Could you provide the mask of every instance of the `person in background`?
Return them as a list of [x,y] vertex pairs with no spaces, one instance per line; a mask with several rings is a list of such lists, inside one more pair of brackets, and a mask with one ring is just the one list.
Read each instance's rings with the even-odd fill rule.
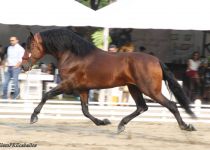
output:
[[135,48],[133,43],[129,42],[126,43],[120,47],[119,46],[119,50],[117,51],[122,52],[133,52]]
[[50,74],[55,75],[55,65],[53,63],[49,63],[47,66],[47,73]]
[[47,73],[47,70],[48,68],[46,64],[42,62],[39,63],[39,67],[41,70],[41,72],[46,73]]
[[200,57],[200,56],[199,52],[195,51],[197,52],[193,52],[192,57],[192,58],[188,60],[186,74],[187,78],[188,77],[195,83],[195,87],[194,87],[198,93],[199,96],[201,93],[201,86],[200,77],[198,71],[201,64]]
[[21,71],[20,67],[24,53],[25,50],[24,49],[19,43],[19,41],[17,37],[13,36],[11,37],[10,38],[10,45],[7,49],[7,52],[5,66],[5,79],[3,85],[3,94],[2,98],[5,99],[9,98],[8,97],[8,86],[9,82],[13,77],[14,89],[14,94],[12,98],[15,99],[18,97],[19,93],[19,85],[18,78],[19,74]]
[[192,54],[192,58],[188,60],[186,74],[188,77],[195,79],[197,84],[200,84],[198,70],[201,64],[200,57],[200,56],[199,52],[195,52]]
[[144,46],[140,46],[139,48],[139,52],[141,52],[145,53],[146,52],[146,48]]
[[118,50],[116,45],[112,44],[111,44],[108,49],[108,52],[117,52]]
[[144,46],[140,46],[138,52],[146,53],[150,55],[155,56],[154,52],[150,51],[149,53],[147,50]]

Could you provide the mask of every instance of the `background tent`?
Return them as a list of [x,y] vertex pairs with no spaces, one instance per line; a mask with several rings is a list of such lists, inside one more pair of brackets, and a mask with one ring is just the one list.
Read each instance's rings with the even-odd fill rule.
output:
[[7,0],[1,0],[0,19],[0,23],[9,24],[36,25],[41,25],[48,26],[52,25],[61,26],[93,26],[115,28],[140,28],[146,29],[150,28],[157,29],[179,29],[184,30],[188,29],[199,30],[210,30],[210,22],[208,21],[210,10],[208,7],[209,1],[207,0],[197,1],[199,0],[178,0],[174,1],[164,0],[160,0],[156,1],[152,0],[120,0],[105,7],[95,12],[89,8],[73,0],[34,0],[36,1],[28,0],[21,0],[17,1]]
[[209,1],[207,0],[197,1],[199,0],[177,0],[173,1],[167,0],[156,0],[158,1],[150,0],[118,0],[118,1],[107,6],[97,11],[96,15],[97,21],[95,25],[100,27],[104,27],[104,49],[108,49],[108,44],[107,40],[108,36],[109,28],[125,28],[148,29],[165,29],[186,30],[210,30],[210,21],[208,21],[209,16],[210,12],[209,5]]
[[[93,24],[92,18],[94,14],[93,10],[83,5],[76,1],[72,0],[1,0],[0,19],[0,44],[5,46],[10,43],[8,43],[9,36],[17,36],[21,42],[24,42],[30,31],[34,32],[39,32],[40,30],[44,30],[48,29],[55,28],[55,26],[87,26]],[[55,62],[55,60],[51,58],[50,59],[46,58],[47,56],[43,58],[46,64],[48,60]],[[27,27],[19,25],[31,25]],[[47,26],[46,29],[40,26]],[[9,23],[11,25],[5,25]],[[39,26],[33,26],[38,24]]]
[[140,28],[147,29],[151,28],[156,29],[171,29],[190,30],[188,29],[197,30],[210,30],[210,21],[208,21],[209,16],[210,12],[209,5],[209,0],[204,0],[200,1],[196,0],[177,0],[173,1],[169,0],[156,0],[158,1],[150,0],[118,0],[118,1],[107,6],[97,11],[97,22],[95,22],[97,26],[113,28]]
[[105,7],[95,12],[89,8],[73,0],[34,0],[36,1],[28,0],[21,0],[17,1],[7,0],[1,0],[0,19],[0,23],[7,24],[35,25],[49,26],[53,25],[60,26],[90,26],[105,27],[104,33],[105,45],[104,49],[107,49],[108,45],[107,39],[108,35],[108,28],[128,28],[147,29],[151,28],[156,29],[173,29],[190,30],[188,29],[197,30],[210,30],[210,23],[208,19],[210,13],[209,4],[208,0],[196,1],[198,0],[178,0],[174,1],[164,0],[160,0],[156,1],[152,0],[120,0]]
[[93,16],[94,11],[91,9],[73,0],[20,0],[16,1],[10,0],[1,0],[0,19],[0,23],[7,24],[33,25],[50,26],[54,25],[59,26],[86,26],[91,25],[92,21],[91,17]]

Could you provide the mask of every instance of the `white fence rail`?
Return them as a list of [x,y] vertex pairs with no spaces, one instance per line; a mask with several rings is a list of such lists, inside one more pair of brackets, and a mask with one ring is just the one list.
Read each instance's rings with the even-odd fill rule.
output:
[[[38,118],[65,119],[86,119],[82,113],[80,103],[79,101],[69,101],[53,100],[49,100],[44,106]],[[136,106],[131,104],[125,103],[108,103],[90,102],[89,106],[89,110],[91,114],[99,118],[107,118],[111,120],[121,120],[125,116],[133,112],[136,108]],[[40,101],[34,100],[0,100],[0,119],[5,118],[29,118],[34,109]],[[169,122],[175,122],[174,116],[165,108],[155,103],[146,103],[149,107],[148,111],[135,118],[134,121],[148,121]],[[187,113],[181,108],[179,108],[181,115],[185,121],[190,122],[199,122],[210,123],[210,105],[202,105],[199,103],[191,105],[192,109],[198,117],[197,119],[191,119]]]

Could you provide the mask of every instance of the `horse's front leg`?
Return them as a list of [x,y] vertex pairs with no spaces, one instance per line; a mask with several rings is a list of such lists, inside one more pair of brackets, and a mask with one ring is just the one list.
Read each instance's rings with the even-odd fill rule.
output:
[[38,120],[38,116],[37,116],[40,112],[43,106],[46,102],[47,100],[53,97],[63,93],[62,87],[63,86],[59,85],[58,86],[45,93],[42,98],[40,103],[38,105],[34,110],[33,115],[32,113],[30,122],[31,124],[37,122]]
[[107,125],[112,123],[107,119],[101,120],[100,120],[94,117],[89,113],[88,106],[88,101],[89,91],[87,90],[88,91],[84,90],[86,91],[80,91],[80,97],[81,101],[82,111],[85,116],[91,120],[97,125]]

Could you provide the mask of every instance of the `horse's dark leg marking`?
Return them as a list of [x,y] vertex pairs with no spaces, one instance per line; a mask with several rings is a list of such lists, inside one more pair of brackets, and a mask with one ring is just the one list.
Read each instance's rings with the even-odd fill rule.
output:
[[63,93],[62,89],[61,91],[61,86],[58,85],[58,86],[45,93],[42,98],[40,103],[38,105],[34,110],[33,115],[32,113],[30,122],[31,124],[36,122],[38,121],[38,117],[37,116],[40,112],[43,106],[46,102],[48,99]]
[[124,132],[125,126],[126,124],[134,118],[142,113],[148,109],[148,108],[143,97],[141,92],[137,86],[133,85],[128,85],[128,88],[130,93],[134,100],[136,104],[137,108],[134,112],[127,116],[122,119],[118,126],[118,133],[122,132],[123,130]]
[[168,100],[165,96],[164,97],[161,93],[152,97],[159,103],[168,109],[169,109],[169,110],[175,117],[179,125],[182,130],[193,131],[197,130],[193,127],[194,126],[190,124],[186,124],[182,119],[179,112],[175,102]]
[[91,120],[97,125],[107,125],[112,123],[107,119],[101,120],[100,120],[94,117],[89,113],[88,106],[88,95],[89,91],[80,91],[80,95],[81,101],[82,111],[84,115],[85,116]]

